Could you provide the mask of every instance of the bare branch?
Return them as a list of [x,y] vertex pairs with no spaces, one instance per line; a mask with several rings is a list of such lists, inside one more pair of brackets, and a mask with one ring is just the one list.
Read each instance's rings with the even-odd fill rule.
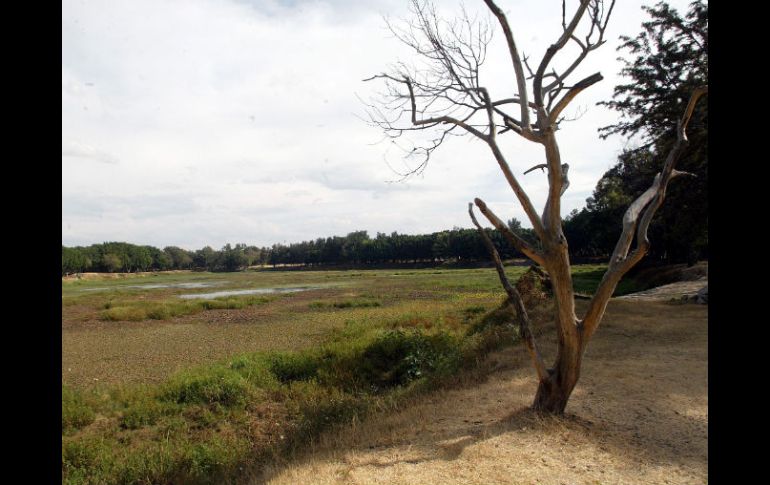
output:
[[[538,121],[552,123],[557,120],[557,116],[544,117],[546,112],[543,105],[545,95],[549,96],[548,107],[549,111],[554,100],[563,87],[565,79],[580,65],[590,52],[600,47],[605,43],[604,36],[608,22],[616,0],[612,0],[605,16],[603,0],[583,0],[568,26],[566,20],[565,2],[562,2],[562,23],[563,33],[556,43],[549,47],[539,66],[533,82],[533,91],[535,103],[544,110],[538,113]],[[572,62],[565,71],[558,75],[554,73],[552,82],[542,87],[544,79],[549,76],[545,72],[549,63],[570,39],[580,47],[580,53]],[[575,35],[575,31],[586,11],[590,21],[588,33],[583,42]],[[558,104],[556,110],[561,111],[576,93],[568,93],[566,102]],[[599,32],[597,40],[592,38],[595,32]],[[544,130],[544,125],[539,127]]]
[[509,25],[506,17],[502,10],[495,4],[493,0],[484,0],[485,3],[497,18],[504,32],[516,77],[519,96],[523,102],[521,108],[522,129],[525,131],[531,131],[531,124],[527,107],[528,103],[528,96],[525,77],[520,57]]
[[[485,247],[486,247],[495,266],[502,285],[508,295],[508,300],[515,308],[519,322],[519,332],[525,343],[540,381],[546,380],[549,375],[542,357],[539,351],[531,329],[530,321],[521,297],[519,293],[515,287],[511,285],[505,273],[503,265],[497,250],[484,229],[479,224],[473,212],[473,203],[469,203],[469,213],[473,223],[482,237]],[[476,199],[477,206],[480,200]]]
[[505,123],[507,128],[521,136],[526,139],[538,143],[543,143],[543,136],[537,133],[532,130],[526,130],[509,118],[505,118]]
[[474,201],[484,215],[503,235],[509,242],[513,246],[519,251],[536,263],[540,265],[544,265],[544,261],[542,255],[526,241],[516,234],[494,214],[484,202],[480,198],[475,198]]
[[602,80],[603,76],[599,73],[596,73],[576,83],[557,103],[549,115],[549,123],[555,123],[559,115],[567,106],[581,91]]
[[691,96],[682,119],[679,124],[678,129],[678,141],[682,141],[687,142],[686,130],[696,105],[701,96],[708,94],[708,85],[702,86],[696,89]]
[[411,116],[412,124],[416,126],[437,123],[453,124],[461,127],[486,142],[489,138],[485,135],[468,124],[458,119],[447,116],[443,116],[419,120],[417,118],[416,102],[412,85],[410,79],[405,77],[403,81],[406,84],[409,91],[411,106]]
[[[687,143],[687,139],[685,131],[698,100],[708,92],[708,86],[703,86],[696,89],[691,96],[682,118],[678,121],[677,140],[668,155],[662,171],[656,175],[651,187],[637,198],[628,208],[623,218],[623,231],[613,252],[608,269],[601,281],[590,303],[583,320],[585,339],[589,338],[596,330],[606,309],[607,304],[621,278],[644,257],[650,245],[647,235],[648,228],[655,213],[664,200],[668,183],[671,179],[681,175],[693,175],[688,173],[674,170],[674,166]],[[630,249],[634,236],[636,236],[636,248],[629,254]]]
[[487,142],[509,118],[513,124],[519,122],[508,115],[499,106],[518,103],[516,97],[495,101],[483,86],[479,86],[479,70],[486,57],[486,49],[491,37],[491,31],[486,23],[471,19],[465,10],[460,18],[448,22],[438,17],[435,8],[428,2],[412,0],[411,7],[414,17],[397,26],[385,20],[394,36],[417,53],[423,64],[418,69],[400,62],[388,72],[369,77],[364,81],[383,80],[386,89],[369,103],[365,103],[370,124],[383,130],[388,138],[397,139],[412,132],[433,131],[438,132],[427,141],[420,141],[413,147],[403,149],[404,158],[420,158],[417,169],[409,169],[406,175],[422,172],[432,152],[446,139],[446,135],[458,136],[470,134]]
[[528,174],[528,173],[533,171],[537,169],[540,169],[544,171],[547,166],[549,165],[545,164],[538,164],[529,169],[524,172],[524,175]]
[[[539,108],[544,107],[543,102],[543,91],[542,86],[544,73],[550,62],[556,54],[566,43],[570,39],[574,32],[587,7],[591,0],[582,0],[581,3],[571,21],[566,27],[560,38],[548,48],[537,70],[533,83],[533,89],[534,101]],[[540,126],[541,130],[545,127]]]

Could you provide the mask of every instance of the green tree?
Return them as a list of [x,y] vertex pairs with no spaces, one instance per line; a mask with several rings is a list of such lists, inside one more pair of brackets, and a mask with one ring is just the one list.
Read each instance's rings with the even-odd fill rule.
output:
[[107,253],[102,256],[102,265],[105,271],[110,272],[114,272],[118,271],[123,268],[124,263],[120,256],[116,254],[112,253]]
[[81,248],[69,248],[62,246],[62,275],[84,272],[90,262],[84,252]]
[[205,246],[195,252],[193,260],[193,264],[197,267],[209,270],[213,269],[216,259],[217,255],[215,251],[209,246]]
[[[683,16],[663,1],[652,7],[643,7],[651,19],[642,24],[642,32],[635,37],[620,37],[624,41],[618,49],[630,53],[620,74],[630,81],[616,86],[612,100],[602,104],[623,114],[619,122],[599,129],[601,137],[617,134],[642,140],[641,145],[622,154],[617,165],[604,174],[586,209],[596,215],[588,230],[603,232],[611,231],[615,238],[620,232],[620,224],[605,225],[605,220],[614,216],[616,209],[634,199],[646,190],[645,181],[655,174],[676,141],[677,122],[695,88],[708,83],[708,4],[701,0],[690,3],[687,14]],[[708,103],[698,103],[688,126],[689,145],[679,158],[678,169],[692,173],[697,177],[673,185],[667,194],[667,202],[650,228],[650,238],[655,241],[649,255],[660,260],[692,262],[707,253],[708,243],[707,189],[708,183]],[[614,237],[606,234],[603,248],[609,253],[613,248],[606,243]]]
[[163,252],[167,254],[172,261],[171,266],[175,269],[189,269],[193,263],[193,255],[189,252],[181,248],[173,246],[168,246],[163,249]]

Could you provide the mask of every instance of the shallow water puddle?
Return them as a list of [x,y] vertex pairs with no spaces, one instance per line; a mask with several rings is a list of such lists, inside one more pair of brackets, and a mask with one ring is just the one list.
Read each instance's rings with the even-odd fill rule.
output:
[[188,283],[181,283],[159,284],[153,284],[135,285],[125,286],[125,288],[153,289],[160,288],[184,288],[188,289],[201,288],[205,288],[215,286],[221,284],[220,282],[192,282]]
[[289,288],[263,288],[239,290],[227,290],[215,292],[179,295],[180,298],[187,299],[193,299],[214,298],[239,295],[262,294],[289,293],[318,289],[315,287],[291,287]]

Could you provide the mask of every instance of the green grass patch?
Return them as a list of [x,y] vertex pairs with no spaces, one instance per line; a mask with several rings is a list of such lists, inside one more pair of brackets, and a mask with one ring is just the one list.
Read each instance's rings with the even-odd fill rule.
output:
[[272,298],[261,296],[246,296],[244,297],[227,297],[212,299],[172,301],[118,301],[110,300],[103,304],[103,309],[100,313],[100,319],[107,321],[140,321],[149,319],[156,320],[165,320],[180,316],[193,314],[208,310],[231,309],[239,309],[254,305],[263,304],[273,300]]
[[309,304],[309,308],[314,309],[321,309],[334,308],[338,309],[357,308],[363,308],[380,307],[381,305],[380,301],[370,300],[345,300],[341,301],[328,302],[320,301],[314,301]]

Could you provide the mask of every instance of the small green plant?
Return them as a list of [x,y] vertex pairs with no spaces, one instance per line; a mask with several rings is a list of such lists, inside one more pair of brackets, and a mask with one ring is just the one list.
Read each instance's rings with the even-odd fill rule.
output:
[[218,404],[228,407],[243,405],[248,397],[249,386],[243,376],[234,370],[220,366],[210,368],[204,368],[188,371],[177,375],[168,382],[160,395],[163,399],[180,404]]

